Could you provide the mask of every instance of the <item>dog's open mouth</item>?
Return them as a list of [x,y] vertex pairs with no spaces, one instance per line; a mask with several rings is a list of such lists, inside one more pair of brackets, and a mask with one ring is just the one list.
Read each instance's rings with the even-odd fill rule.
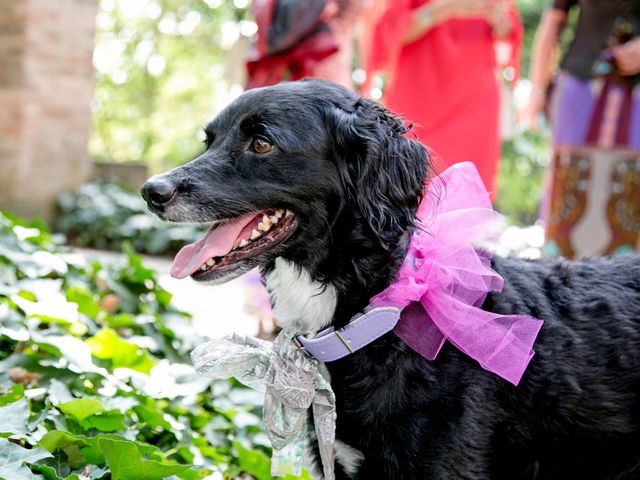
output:
[[292,212],[279,209],[273,209],[246,214],[239,217],[214,224],[203,238],[197,242],[183,247],[175,257],[170,274],[176,278],[184,278],[191,275],[194,280],[208,281],[230,276],[238,270],[245,271],[257,265],[257,258],[289,238],[296,228],[297,224],[295,216]]

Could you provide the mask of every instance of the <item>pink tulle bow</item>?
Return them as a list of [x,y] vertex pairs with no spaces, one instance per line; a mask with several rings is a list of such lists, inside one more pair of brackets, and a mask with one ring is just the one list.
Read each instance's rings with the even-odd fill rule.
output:
[[393,283],[370,301],[374,306],[395,306],[403,309],[401,319],[394,331],[404,342],[427,359],[434,360],[446,340],[480,363],[482,367],[517,385],[534,353],[532,347],[543,321],[524,315],[503,315],[482,310],[481,306],[488,292],[503,290],[503,278],[490,267],[490,256],[472,244],[495,234],[502,217],[492,209],[490,198],[474,165],[467,162],[452,166],[432,181],[418,211],[419,225],[412,237],[406,258]]

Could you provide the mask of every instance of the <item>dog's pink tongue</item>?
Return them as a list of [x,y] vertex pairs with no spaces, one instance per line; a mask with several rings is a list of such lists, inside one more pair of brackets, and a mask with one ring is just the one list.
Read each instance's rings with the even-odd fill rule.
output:
[[240,217],[234,220],[212,227],[202,239],[197,242],[185,246],[179,251],[174,260],[170,271],[170,275],[179,279],[184,278],[192,274],[199,269],[202,264],[212,257],[221,256],[225,255],[230,252],[237,238],[240,234],[243,228],[254,218],[256,214],[252,213]]

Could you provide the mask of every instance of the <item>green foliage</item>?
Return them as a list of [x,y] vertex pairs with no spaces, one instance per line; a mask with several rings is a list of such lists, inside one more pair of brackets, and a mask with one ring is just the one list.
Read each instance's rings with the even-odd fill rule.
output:
[[[516,0],[516,4],[524,26],[524,36],[522,48],[522,71],[525,78],[528,74],[531,60],[533,42],[535,35],[541,16],[545,8],[549,8],[553,3],[549,0]],[[570,13],[567,28],[564,30],[560,39],[560,50],[564,52],[572,40],[574,35],[574,30],[579,10],[574,8]],[[560,61],[560,54],[556,60]]]
[[32,473],[27,466],[27,464],[36,462],[45,458],[52,457],[50,453],[40,448],[27,449],[3,439],[0,439],[0,477],[9,480],[30,480],[34,478]]
[[228,94],[228,87],[223,79],[223,42],[231,40],[238,33],[239,21],[246,16],[246,9],[237,9],[231,2],[210,0],[101,0],[97,22],[96,45],[94,56],[96,87],[93,105],[93,130],[89,149],[96,158],[119,162],[132,161],[143,161],[159,172],[193,157],[203,147],[195,134],[211,117],[220,98]]
[[544,136],[539,134],[520,132],[511,140],[503,143],[502,156],[498,181],[498,194],[496,200],[496,209],[506,216],[511,223],[522,225],[531,225],[535,223],[542,194],[542,186],[543,174],[550,157],[548,142]]
[[152,367],[156,365],[157,361],[143,351],[135,344],[121,339],[115,331],[108,328],[100,330],[93,336],[85,341],[90,347],[93,356],[102,360],[110,360],[112,368],[119,368],[123,367],[145,373],[149,373]]
[[536,30],[543,10],[551,5],[551,0],[516,0],[516,4],[524,26],[524,36],[522,50],[522,71],[525,76],[528,74],[531,57],[531,50]]
[[159,287],[153,272],[143,267],[139,258],[127,250],[126,261],[119,265],[88,263],[76,255],[60,251],[49,234],[32,225],[0,213],[0,419],[0,478],[7,480],[42,478],[49,480],[72,479],[198,479],[217,472],[227,478],[236,478],[244,472],[255,478],[265,478],[270,450],[258,416],[263,396],[229,381],[213,381],[195,374],[187,354],[202,341],[191,329],[188,316],[170,307],[170,295]]
[[0,436],[9,436],[13,434],[21,434],[25,435],[29,433],[28,425],[26,420],[29,414],[29,406],[24,398],[20,398],[20,399],[3,407],[0,408],[0,417],[4,420],[2,425],[0,425]]
[[177,473],[184,471],[188,467],[183,465],[168,465],[152,460],[146,460],[141,457],[141,452],[134,442],[109,438],[100,438],[98,441],[99,448],[104,452],[106,462],[110,468],[112,476],[112,480],[121,480],[162,479]]
[[[116,184],[97,181],[81,186],[72,193],[60,196],[57,203],[58,213],[56,229],[67,236],[71,243],[80,246],[89,246],[101,249],[120,250],[125,241],[129,242],[137,252],[152,254],[173,253],[187,243],[194,242],[204,234],[204,227],[196,225],[176,225],[161,221],[149,213],[145,203],[138,193]],[[89,303],[86,308],[97,308]],[[82,296],[82,292],[72,292]]]

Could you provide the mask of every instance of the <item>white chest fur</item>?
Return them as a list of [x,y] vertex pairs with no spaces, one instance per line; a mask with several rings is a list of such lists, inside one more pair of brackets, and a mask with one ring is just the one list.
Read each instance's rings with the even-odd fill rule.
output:
[[336,459],[341,465],[348,476],[353,477],[357,474],[358,470],[364,459],[364,455],[358,450],[336,439],[334,446]]
[[307,271],[284,259],[278,257],[275,261],[275,268],[265,276],[266,285],[274,304],[274,311],[277,324],[284,329],[292,329],[304,334],[314,334],[326,327],[330,324],[335,312],[337,297],[335,289],[332,285],[324,285],[312,279]]

